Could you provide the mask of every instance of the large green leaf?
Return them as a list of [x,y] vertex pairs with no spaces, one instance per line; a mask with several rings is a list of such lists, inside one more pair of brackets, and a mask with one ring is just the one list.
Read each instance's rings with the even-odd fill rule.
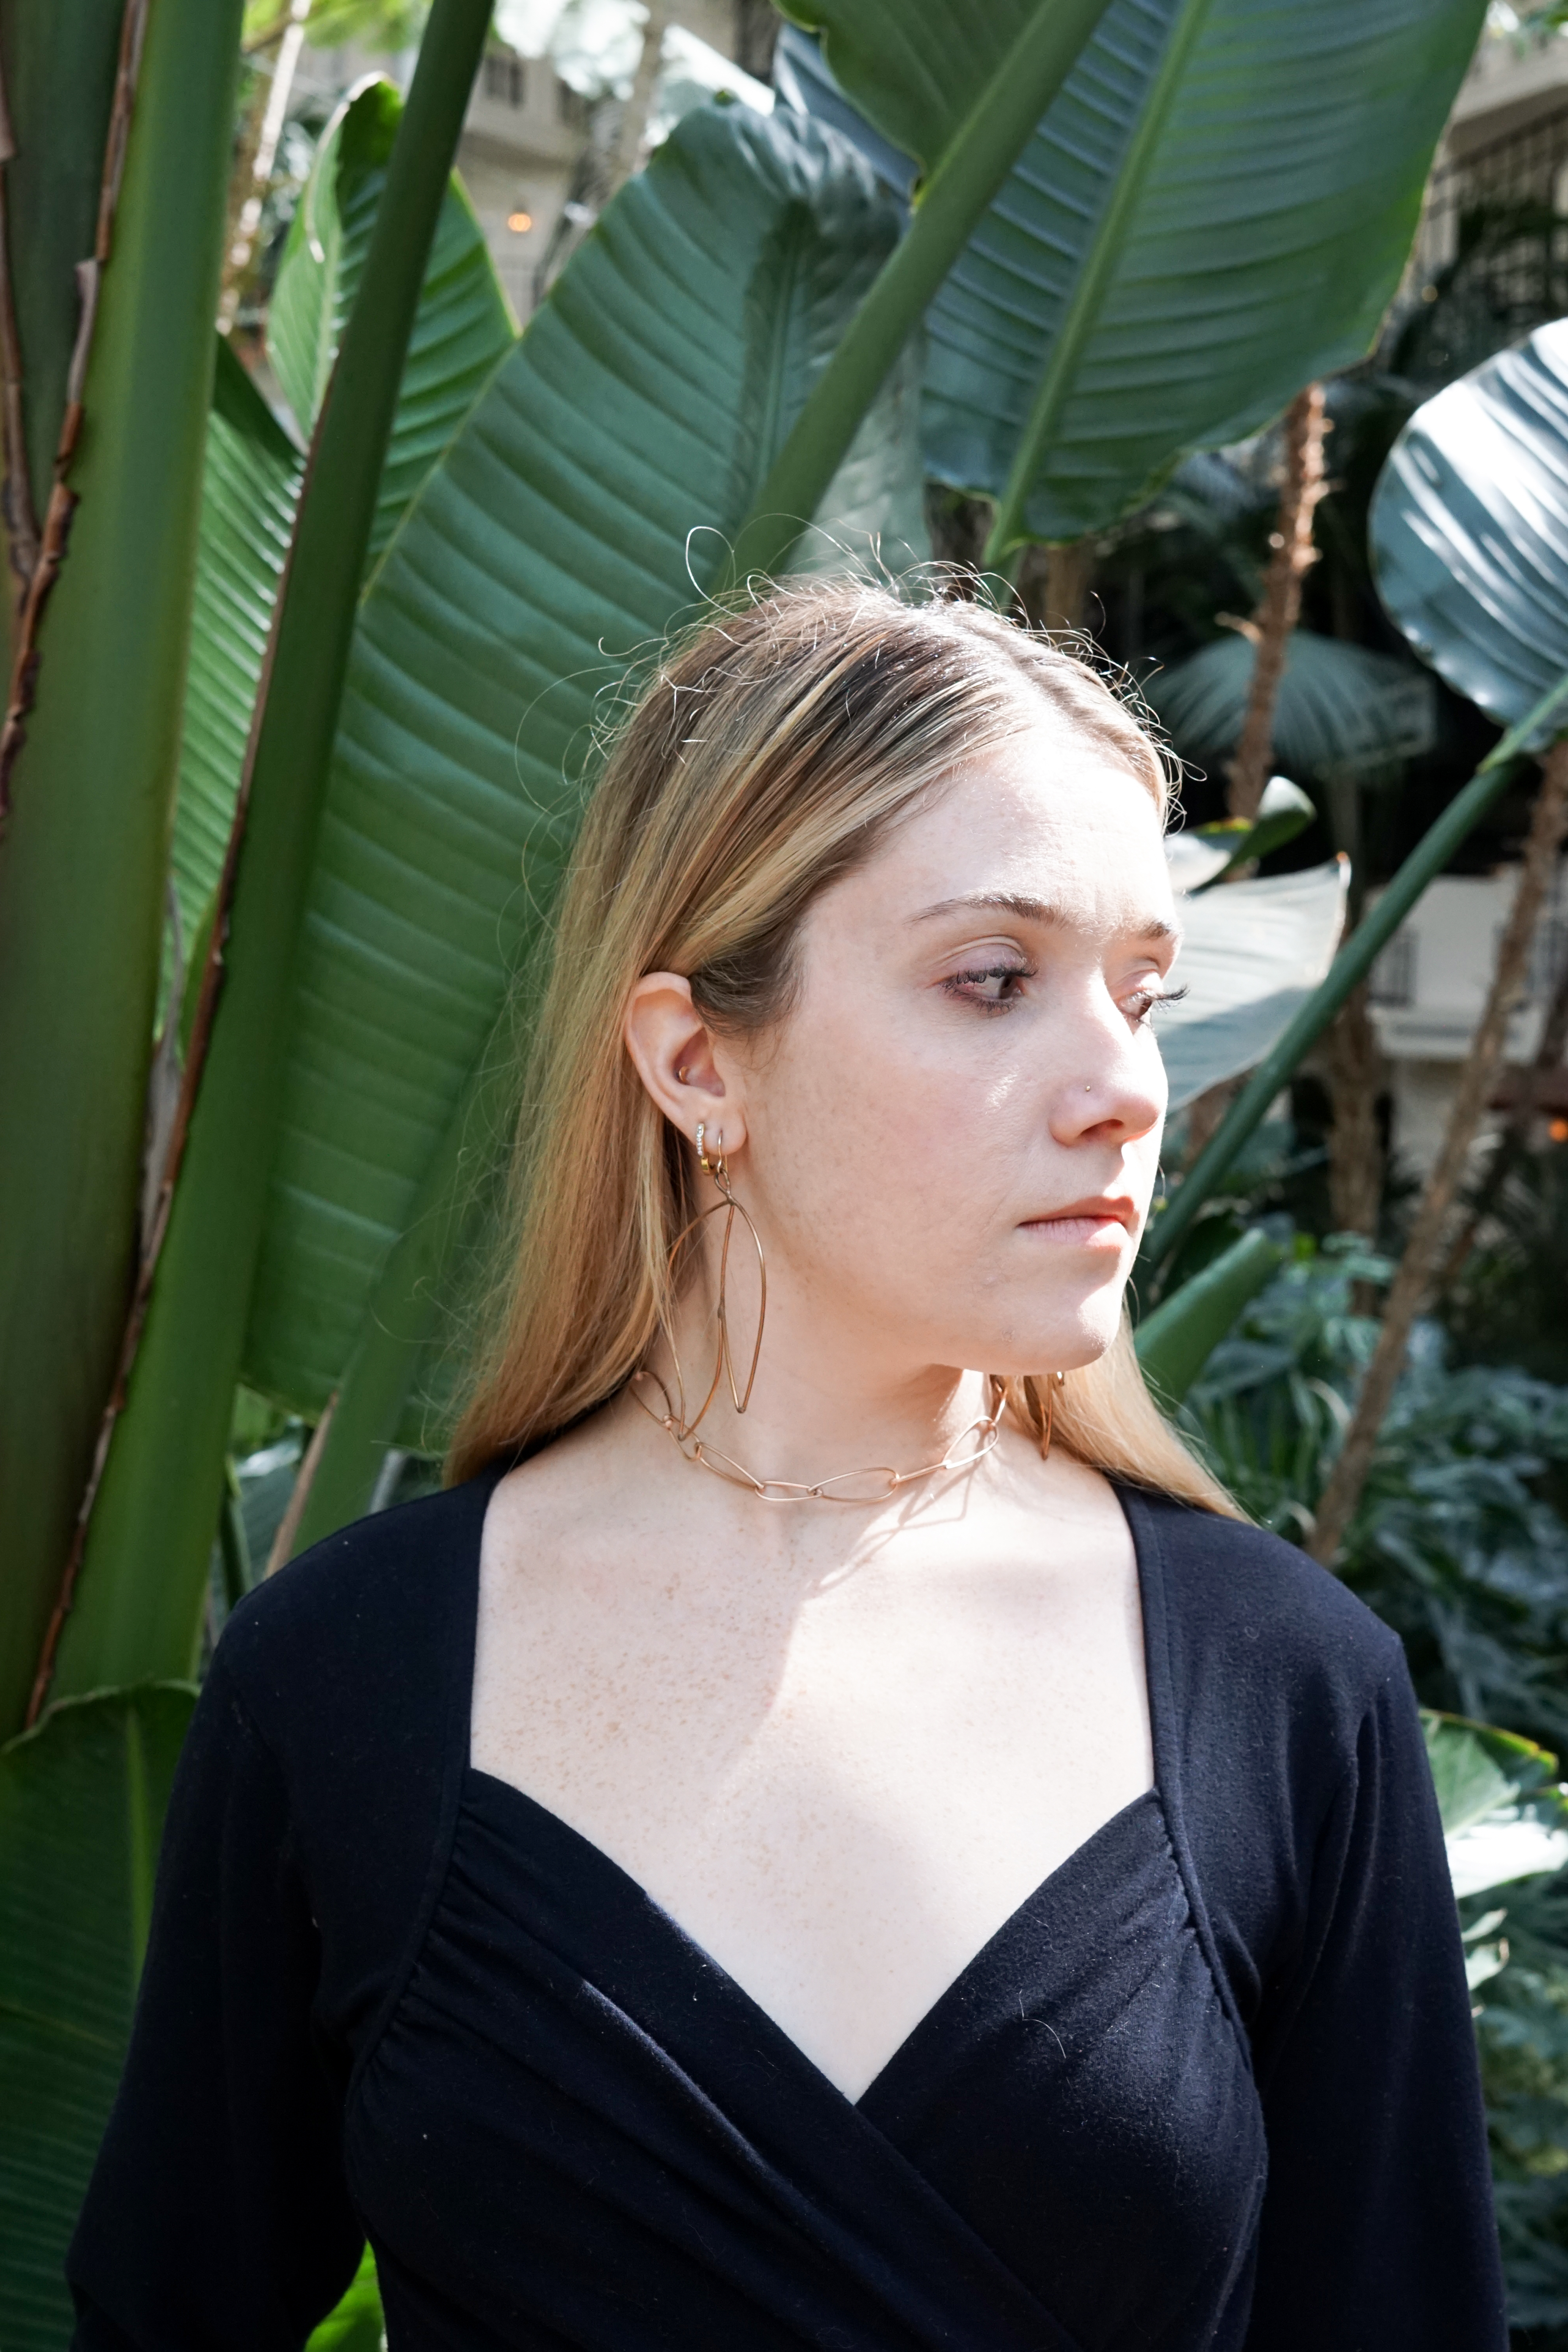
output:
[[277,590],[291,533],[303,463],[226,341],[218,340],[214,397],[204,469],[194,603],[182,738],[172,869],[189,950],[222,870]]
[[1450,1716],[1424,1711],[1423,1725],[1457,1895],[1464,1896],[1544,1871],[1554,1871],[1568,1861],[1568,1801],[1557,1781],[1557,1759],[1526,1738]]
[[[285,1124],[253,1311],[246,1378],[314,1412],[350,1360],[382,1262],[406,1221],[497,1016],[511,969],[548,906],[576,825],[586,737],[604,693],[678,616],[694,614],[848,315],[898,235],[898,215],[848,144],[814,126],[716,105],[687,115],[646,171],[622,189],[556,285],[411,512],[365,598],[351,666],[301,963]],[[835,481],[821,509],[830,524],[860,505]],[[417,1415],[405,1433],[430,1442]]]
[[1165,845],[1175,887],[1190,893],[1207,889],[1237,867],[1255,863],[1287,845],[1316,819],[1317,808],[1309,795],[1286,777],[1274,775],[1266,783],[1253,819],[1222,819],[1191,830],[1167,834]]
[[1259,1230],[1247,1233],[1138,1323],[1135,1338],[1136,1352],[1146,1379],[1164,1402],[1171,1407],[1181,1402],[1218,1344],[1228,1337],[1242,1310],[1270,1277],[1282,1259],[1282,1247]]
[[1558,320],[1451,384],[1417,410],[1398,438],[1380,478],[1371,510],[1371,542],[1378,589],[1388,610],[1415,648],[1452,686],[1501,721],[1517,721],[1568,667],[1568,320]]
[[0,1749],[0,2339],[8,2352],[57,2352],[69,2337],[72,2316],[62,2271],[65,2252],[120,2072],[150,1917],[153,1873],[169,1788],[195,1692],[186,1685],[150,1685],[61,1704],[34,1730]]
[[[302,476],[302,464],[226,343],[221,343],[204,483],[201,539],[173,851],[173,873],[188,937],[193,930],[221,872],[271,620]],[[291,227],[269,315],[269,350],[284,391],[303,431],[312,430],[362,269],[402,103],[392,86],[378,77],[347,101],[323,136]],[[373,563],[517,332],[480,227],[455,173],[443,205],[409,345],[367,559]]]
[[1338,860],[1301,873],[1238,882],[1178,900],[1184,937],[1175,976],[1188,993],[1156,1014],[1156,1029],[1169,1084],[1171,1111],[1179,1109],[1213,1086],[1252,1067],[1264,1058],[1329,970],[1343,927],[1348,869]]
[[[396,89],[377,77],[355,92],[327,128],[290,228],[268,317],[268,348],[284,393],[302,430],[308,433],[318,415],[362,270],[402,109]],[[517,331],[483,232],[461,182],[454,173],[433,244],[403,373],[370,546],[372,565]]]
[[782,12],[798,24],[821,33],[825,64],[839,87],[852,97],[869,123],[929,173],[954,142],[1031,17],[1039,13],[1039,0],[991,0],[980,10],[968,0],[790,0]]
[[[1045,110],[1053,101],[1113,0],[1033,0],[1033,5],[1008,8],[1005,22],[1013,37],[992,49],[969,24],[948,68],[967,100],[921,189],[918,211],[850,320],[776,457],[739,533],[726,579],[733,583],[786,569],[795,539],[819,509],[855,431]],[[873,5],[865,16],[874,34],[894,22]],[[973,50],[983,60],[984,73],[969,74],[963,60]],[[859,25],[862,12],[849,0],[848,16]],[[915,8],[910,22],[925,25],[925,10]]]
[[[1240,436],[1277,413],[1303,382],[1356,359],[1369,347],[1405,265],[1433,148],[1477,40],[1485,0],[1318,0],[1310,8],[1272,0],[1115,0],[928,311],[927,455],[936,475],[1001,502],[990,560],[1024,537],[1064,541],[1106,525],[1147,496],[1183,453]],[[881,131],[922,156],[949,135],[968,102],[976,12],[946,0],[804,0],[790,11],[821,27],[843,89]]]
[[223,940],[222,982],[148,1309],[86,1532],[78,1586],[60,1641],[55,1687],[70,1694],[187,1667],[195,1645],[207,1566],[224,1489],[225,1456],[285,1072],[287,1015],[368,546],[402,369],[461,126],[489,22],[489,0],[434,0],[358,294],[314,437],[247,764],[248,803]]
[[[63,1571],[121,1339],[134,1255],[148,1061],[160,967],[171,798],[184,676],[237,53],[239,0],[162,0],[149,14],[110,259],[103,269],[84,394],[84,426],[69,481],[76,503],[64,560],[38,627],[35,704],[10,781],[12,808],[0,851],[0,1486],[5,1567],[0,1581],[0,1733],[18,1725]],[[69,205],[69,237],[96,215],[99,170],[89,133],[101,94],[101,56],[88,40],[86,12],[70,7],[0,11],[7,69],[26,44],[44,43],[49,69],[26,87],[7,84],[8,134],[28,163],[32,207]],[[75,251],[51,227],[27,258],[68,277],[32,289],[78,317]]]
[[[1290,639],[1273,722],[1272,756],[1291,774],[1371,771],[1430,751],[1437,726],[1435,694],[1430,678],[1406,661],[1300,629]],[[1144,690],[1179,753],[1188,761],[1211,761],[1235,748],[1244,722],[1255,656],[1253,645],[1238,634],[1229,634],[1147,681]]]
[[78,263],[94,251],[103,161],[120,42],[125,0],[54,0],[48,8],[11,7],[0,12],[0,69],[14,137],[5,164],[6,261],[23,367],[26,471],[35,520],[40,522],[48,499],[79,321]]

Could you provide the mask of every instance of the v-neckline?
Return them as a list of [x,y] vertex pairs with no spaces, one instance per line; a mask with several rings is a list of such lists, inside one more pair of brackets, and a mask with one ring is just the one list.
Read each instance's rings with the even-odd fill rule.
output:
[[1160,1812],[1158,1786],[1146,1788],[1082,1840],[1030,1890],[946,1984],[856,2097],[851,2098],[741,1982],[636,1879],[598,1843],[517,1784],[469,1763],[465,1780],[492,1801],[520,1808],[535,1825],[545,1824],[551,1838],[567,1845],[622,1904],[634,1906],[718,1984],[729,2004],[745,2013],[755,2032],[789,2055],[789,2063],[805,2070],[841,2105],[863,2115],[914,2047],[939,2029],[948,2010],[984,1970],[990,1955],[1036,1907],[1047,1902],[1056,1884],[1100,1848],[1124,1835],[1148,1811]]
[[519,1785],[472,1763],[473,1696],[484,1529],[494,1492],[503,1477],[526,1455],[496,1463],[474,1483],[482,1488],[470,1565],[466,1683],[460,1678],[458,1790],[477,1783],[517,1801],[583,1855],[606,1884],[641,1906],[712,1975],[764,2036],[844,2107],[859,2115],[904,2057],[961,1994],[991,1951],[1074,1864],[1151,1804],[1157,1808],[1181,1869],[1183,1843],[1178,1821],[1166,1811],[1164,1791],[1166,1738],[1163,1666],[1163,1614],[1154,1587],[1155,1560],[1152,1530],[1139,1524],[1145,1516],[1121,1484],[1110,1482],[1132,1538],[1139,1591],[1141,1639],[1155,1778],[1150,1785],[1077,1843],[986,1937],[928,2005],[855,2099],[852,2099],[755,1997],[604,1847]]

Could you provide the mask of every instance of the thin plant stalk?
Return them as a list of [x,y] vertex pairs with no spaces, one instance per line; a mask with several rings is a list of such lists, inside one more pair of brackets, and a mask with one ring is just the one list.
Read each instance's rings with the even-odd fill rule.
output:
[[1531,948],[1568,821],[1568,738],[1563,738],[1548,753],[1513,904],[1501,937],[1487,1003],[1462,1069],[1439,1154],[1427,1178],[1408,1239],[1384,1306],[1379,1335],[1341,1449],[1316,1511],[1309,1549],[1324,1565],[1333,1564],[1362,1494],[1383,1424],[1406,1359],[1410,1331],[1437,1271],[1448,1220],[1488,1099],[1502,1064],[1509,1024],[1524,986]]

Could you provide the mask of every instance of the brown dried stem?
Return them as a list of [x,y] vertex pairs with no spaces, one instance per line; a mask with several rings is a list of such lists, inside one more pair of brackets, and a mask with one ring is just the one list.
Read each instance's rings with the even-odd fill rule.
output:
[[16,152],[3,82],[0,79],[0,449],[3,453],[3,479],[0,484],[10,566],[17,583],[18,606],[37,564],[39,542],[25,436],[22,359],[15,307],[9,257],[10,228],[5,166],[15,158]]
[[1517,891],[1500,941],[1488,1001],[1462,1070],[1439,1155],[1427,1181],[1405,1251],[1385,1303],[1380,1333],[1339,1455],[1317,1508],[1310,1551],[1323,1564],[1332,1564],[1363,1491],[1379,1435],[1405,1360],[1411,1328],[1437,1270],[1448,1221],[1485,1107],[1502,1063],[1509,1022],[1523,987],[1531,947],[1568,820],[1568,737],[1555,742],[1546,759]]
[[1286,413],[1284,427],[1284,472],[1276,529],[1270,539],[1272,552],[1262,596],[1248,633],[1256,647],[1246,714],[1236,752],[1228,766],[1228,814],[1250,822],[1255,820],[1270,768],[1275,709],[1291,637],[1299,619],[1303,575],[1317,559],[1312,537],[1315,509],[1323,493],[1324,394],[1322,385],[1314,383],[1299,394]]
[[1536,1055],[1528,1069],[1521,1073],[1520,1087],[1495,1141],[1489,1167],[1450,1248],[1437,1285],[1445,1292],[1458,1277],[1473,1247],[1479,1226],[1496,1202],[1511,1167],[1531,1142],[1534,1121],[1545,1082],[1560,1066],[1568,1048],[1568,965],[1565,961],[1547,1005]]

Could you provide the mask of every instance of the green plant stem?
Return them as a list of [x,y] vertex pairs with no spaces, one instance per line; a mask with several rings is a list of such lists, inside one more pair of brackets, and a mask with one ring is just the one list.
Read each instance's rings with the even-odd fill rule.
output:
[[1567,677],[1552,688],[1527,716],[1503,736],[1455,800],[1429,829],[1333,961],[1330,971],[1232,1104],[1224,1119],[1145,1237],[1141,1267],[1150,1273],[1169,1258],[1289,1077],[1421,897],[1500,793],[1517,760],[1568,699]]
[[919,321],[1103,16],[1110,0],[1040,0],[1004,61],[937,162],[905,235],[873,284],[789,435],[737,540],[730,568],[732,581],[780,570],[819,506],[863,416],[912,331]]
[[297,953],[367,546],[404,360],[434,226],[490,16],[490,0],[435,0],[392,155],[362,280],[312,446],[236,826],[223,983],[146,1323],[88,1532],[78,1594],[60,1641],[56,1686],[72,1692],[183,1670],[193,1654],[206,1564],[222,1492],[225,1444],[275,1145]]
[[[0,858],[0,1738],[18,1728],[83,1496],[136,1265],[139,1175],[164,906],[164,878],[190,620],[239,17],[239,0],[157,0],[148,26],[82,398],[82,427],[68,470],[69,540],[36,639],[35,698],[10,782],[12,808]],[[5,32],[9,118],[32,180],[32,203],[10,211],[7,234],[25,268],[16,293],[33,358],[59,288],[45,278],[89,254],[104,158],[101,120],[89,139],[85,127],[97,70],[83,12],[53,8],[12,11]],[[23,386],[30,431],[42,420],[52,457],[67,355],[47,350]],[[82,242],[60,242],[78,212],[88,224]]]

